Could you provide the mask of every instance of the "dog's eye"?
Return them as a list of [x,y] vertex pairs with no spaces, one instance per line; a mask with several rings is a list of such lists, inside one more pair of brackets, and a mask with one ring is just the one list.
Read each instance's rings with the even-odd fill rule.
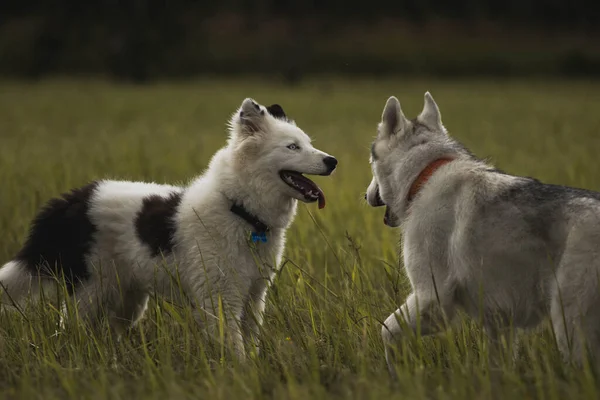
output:
[[299,146],[294,143],[291,144],[286,147],[291,150],[298,150],[299,148]]

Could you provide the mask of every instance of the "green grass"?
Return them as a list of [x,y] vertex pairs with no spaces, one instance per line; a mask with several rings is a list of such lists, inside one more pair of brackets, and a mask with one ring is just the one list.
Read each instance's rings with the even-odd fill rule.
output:
[[[440,105],[444,122],[451,133],[481,157],[489,157],[497,166],[511,173],[535,176],[547,182],[599,189],[600,84],[587,82],[391,81],[313,81],[292,89],[263,81],[202,81],[134,87],[87,81],[52,81],[35,84],[2,82],[0,94],[0,261],[8,261],[20,247],[33,214],[49,197],[93,179],[106,177],[181,183],[202,172],[212,154],[226,142],[225,122],[244,97],[251,96],[263,103],[278,102],[315,141],[316,146],[336,156],[341,163],[335,176],[317,179],[329,199],[324,210],[303,203],[288,236],[286,255],[290,260],[283,268],[268,297],[261,356],[242,365],[220,357],[220,351],[207,344],[186,311],[153,300],[143,323],[118,344],[105,335],[91,334],[73,320],[61,333],[55,334],[56,311],[45,305],[24,314],[0,312],[0,397],[52,399],[149,398],[266,398],[289,399],[326,398],[478,398],[598,398],[600,391],[592,372],[562,366],[547,326],[525,335],[523,355],[514,363],[506,352],[496,365],[490,362],[487,343],[476,321],[465,319],[457,328],[434,338],[407,337],[402,346],[398,386],[390,386],[380,336],[380,323],[405,299],[409,286],[396,255],[399,233],[382,225],[382,210],[368,208],[361,198],[371,177],[368,162],[369,146],[387,96],[398,96],[408,117],[420,112],[424,90],[430,90]],[[118,352],[119,362],[115,369],[110,354]]]

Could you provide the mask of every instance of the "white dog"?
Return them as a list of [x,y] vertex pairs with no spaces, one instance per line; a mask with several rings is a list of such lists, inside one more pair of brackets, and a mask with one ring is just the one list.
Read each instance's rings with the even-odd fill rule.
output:
[[[19,304],[29,294],[37,294],[42,288],[46,296],[55,292],[56,277],[63,279],[76,301],[79,316],[94,324],[102,312],[108,316],[112,328],[118,336],[144,314],[151,291],[191,307],[197,320],[214,334],[218,315],[224,315],[238,356],[245,356],[244,342],[254,339],[264,309],[266,292],[275,272],[280,265],[285,242],[285,232],[294,219],[298,201],[319,203],[320,209],[326,204],[321,188],[301,174],[329,175],[336,168],[337,160],[312,146],[310,138],[287,117],[279,105],[261,106],[251,99],[245,99],[230,121],[230,135],[227,145],[216,153],[205,173],[184,187],[125,181],[96,181],[49,201],[33,221],[28,239],[16,257],[0,269],[0,282],[8,296],[3,296],[4,304]],[[173,279],[181,286],[174,288]]]
[[430,94],[426,92],[424,109],[415,120],[406,119],[396,98],[392,97],[387,101],[371,154],[373,178],[365,196],[371,206],[386,206],[384,222],[391,227],[402,226],[404,266],[413,290],[403,305],[385,321],[382,332],[389,369],[393,371],[394,349],[402,336],[403,326],[426,335],[437,332],[443,320],[451,321],[459,307],[475,318],[483,316],[485,327],[493,340],[505,327],[534,328],[547,314],[551,318],[559,349],[565,358],[581,364],[587,347],[593,355],[598,353],[600,342],[600,294],[598,290],[600,277],[600,193],[580,189],[544,184],[535,179],[509,175],[476,158],[448,134],[442,123],[439,109]]

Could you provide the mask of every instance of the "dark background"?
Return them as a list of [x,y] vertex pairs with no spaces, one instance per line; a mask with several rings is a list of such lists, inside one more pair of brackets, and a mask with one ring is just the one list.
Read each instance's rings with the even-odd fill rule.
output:
[[8,1],[0,1],[0,76],[32,79],[53,75],[97,75],[135,82],[212,75],[241,74],[260,75],[293,83],[307,76],[321,74],[354,75],[517,76],[600,76],[600,17],[598,0],[448,0],[402,1],[232,0],[183,2],[160,0],[64,0]]

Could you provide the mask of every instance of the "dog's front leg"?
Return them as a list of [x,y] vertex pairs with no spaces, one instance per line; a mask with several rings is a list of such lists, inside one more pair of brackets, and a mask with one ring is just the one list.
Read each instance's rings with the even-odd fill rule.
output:
[[438,301],[437,297],[418,296],[416,293],[411,293],[404,304],[386,319],[382,328],[382,337],[385,347],[385,353],[387,365],[392,378],[396,378],[395,366],[399,344],[403,336],[403,331],[407,331],[408,334],[415,334],[425,336],[439,332],[443,326],[444,318],[452,318],[454,312],[452,303],[448,302]]
[[260,330],[263,320],[265,305],[264,294],[256,298],[250,297],[244,307],[241,320],[242,328],[242,333],[243,339],[250,353],[254,356],[258,356],[260,341]]
[[222,351],[228,349],[232,349],[238,361],[242,362],[246,360],[246,355],[242,333],[242,324],[240,320],[241,308],[236,302],[227,302],[220,300],[213,306],[198,307],[193,310],[193,316],[197,323],[205,329],[208,335],[209,339],[218,345]]
[[[488,338],[489,345],[488,352],[488,356],[491,363],[494,367],[502,367],[502,360],[508,361],[509,358],[514,364],[520,358],[520,345],[519,340],[520,330],[514,327],[510,321],[500,321],[496,319],[487,321],[484,325],[484,330]],[[509,350],[508,354],[504,350]],[[508,355],[508,359],[503,356]]]

